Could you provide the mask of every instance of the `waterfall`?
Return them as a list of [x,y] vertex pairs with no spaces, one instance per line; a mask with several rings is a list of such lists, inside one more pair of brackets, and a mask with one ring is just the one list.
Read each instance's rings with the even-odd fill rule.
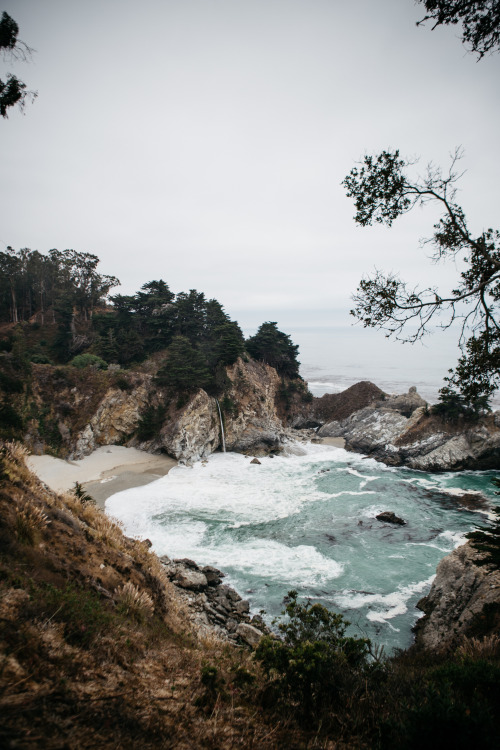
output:
[[220,422],[221,433],[222,443],[222,449],[224,453],[226,452],[225,439],[224,427],[222,417],[220,406],[219,402],[217,398],[215,398],[219,414]]

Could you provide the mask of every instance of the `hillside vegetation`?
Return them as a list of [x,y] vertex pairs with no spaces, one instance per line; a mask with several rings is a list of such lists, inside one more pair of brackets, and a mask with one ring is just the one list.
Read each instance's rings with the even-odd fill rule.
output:
[[59,497],[43,487],[24,465],[25,450],[17,443],[3,443],[1,447],[0,488],[0,746],[8,748],[418,748],[424,742],[430,747],[496,747],[499,734],[500,649],[498,636],[465,639],[453,654],[406,652],[388,660],[363,638],[345,638],[343,619],[318,605],[299,603],[291,593],[279,640],[264,637],[256,652],[221,641],[200,639],[163,567],[146,543],[125,537],[119,527],[86,498],[70,494]]

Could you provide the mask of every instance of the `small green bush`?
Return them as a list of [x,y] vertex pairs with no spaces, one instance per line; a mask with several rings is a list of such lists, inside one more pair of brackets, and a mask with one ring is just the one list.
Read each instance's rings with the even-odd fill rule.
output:
[[81,369],[88,367],[92,367],[96,369],[106,370],[108,366],[106,362],[101,358],[95,355],[86,353],[86,354],[77,355],[71,360],[70,364],[74,367]]

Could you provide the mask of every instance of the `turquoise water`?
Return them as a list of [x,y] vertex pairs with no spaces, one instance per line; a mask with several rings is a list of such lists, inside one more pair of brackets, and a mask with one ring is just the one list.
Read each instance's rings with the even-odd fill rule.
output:
[[[481,492],[492,500],[494,496],[488,472],[433,475],[409,470],[390,468],[362,456],[322,445],[307,445],[303,454],[260,459],[262,465],[252,465],[248,457],[230,453],[212,455],[208,461],[189,467],[176,467],[165,477],[149,485],[113,495],[106,503],[107,512],[123,521],[127,533],[151,539],[155,552],[173,557],[189,557],[201,564],[212,564],[226,572],[228,582],[250,601],[253,613],[265,609],[269,619],[281,612],[283,596],[294,587],[301,597],[310,597],[345,615],[355,631],[390,649],[408,646],[412,640],[411,629],[420,614],[414,605],[429,589],[438,561],[464,539],[462,535],[484,521],[484,512],[471,511],[460,504],[460,491]],[[408,521],[404,527],[380,523],[374,516],[387,509]]]

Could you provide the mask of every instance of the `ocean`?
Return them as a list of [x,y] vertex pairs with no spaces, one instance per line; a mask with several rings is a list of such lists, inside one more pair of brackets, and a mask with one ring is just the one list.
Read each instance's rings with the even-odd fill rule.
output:
[[[225,571],[227,582],[249,600],[252,613],[264,611],[268,623],[281,613],[283,598],[293,588],[303,600],[310,598],[347,617],[352,633],[370,638],[389,652],[412,644],[412,628],[421,613],[416,608],[417,601],[428,592],[439,560],[464,541],[466,533],[485,521],[487,506],[472,510],[459,502],[462,492],[476,492],[493,501],[492,472],[465,472],[434,475],[402,468],[387,467],[363,456],[325,445],[290,446],[289,455],[261,458],[261,465],[252,465],[248,456],[218,453],[192,467],[178,466],[156,482],[109,497],[105,510],[122,521],[128,534],[150,539],[157,554],[177,558],[187,557]],[[334,329],[297,327],[286,331],[300,347],[301,372],[314,395],[337,392],[361,380],[370,380],[389,393],[403,393],[412,385],[430,402],[436,401],[443,374],[456,362],[457,350],[450,336],[427,348],[396,345],[360,328]],[[387,509],[406,520],[404,527],[380,523],[374,516]]]

